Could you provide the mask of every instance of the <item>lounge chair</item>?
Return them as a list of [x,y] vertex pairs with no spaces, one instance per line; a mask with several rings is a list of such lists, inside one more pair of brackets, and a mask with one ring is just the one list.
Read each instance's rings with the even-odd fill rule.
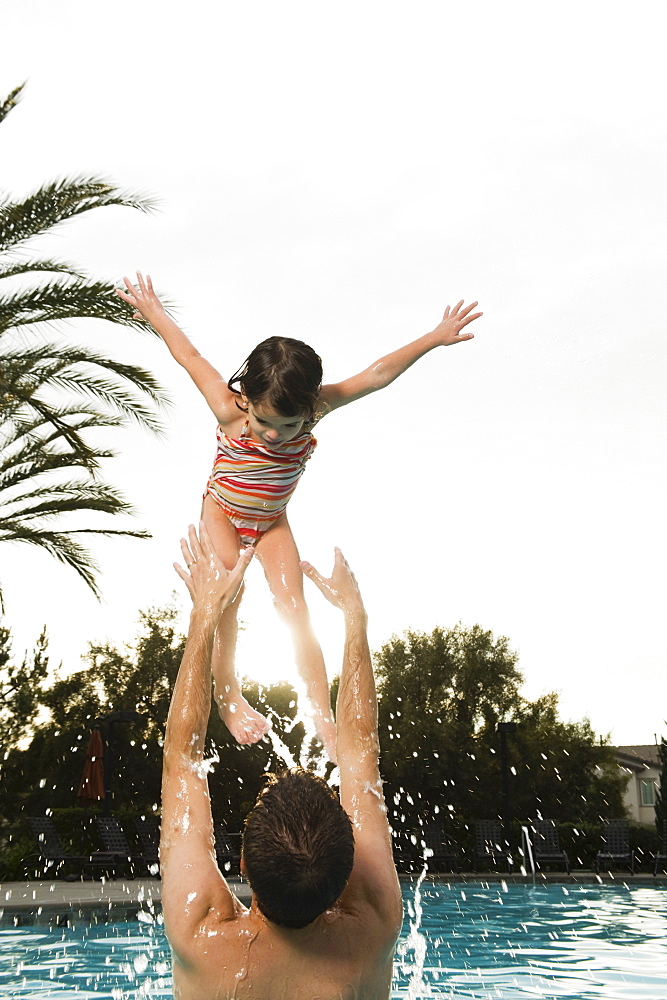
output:
[[[100,851],[90,855],[74,855],[65,850],[52,817],[45,816],[39,817],[26,817],[26,822],[37,846],[37,852],[27,856],[22,860],[25,877],[43,877],[52,873],[48,870],[54,868],[53,874],[71,880],[83,877],[85,873],[106,873],[111,859]],[[68,875],[63,873],[69,869]]]
[[667,869],[667,821],[663,821],[663,825],[662,844],[654,858],[654,876],[656,876],[659,870],[663,871]]
[[496,870],[501,863],[506,866],[511,874],[513,862],[509,846],[504,836],[499,822],[494,820],[475,820],[475,839],[474,864],[480,861],[489,862]]
[[241,835],[238,833],[229,833],[222,823],[214,823],[214,829],[216,860],[221,871],[230,873],[234,866],[234,874],[238,870],[238,866],[240,861],[240,849],[239,844]]
[[159,863],[160,820],[155,814],[134,818],[133,822],[141,849],[141,857],[151,873],[157,875],[155,868]]
[[428,860],[429,867],[436,871],[461,871],[460,854],[457,846],[445,835],[441,824],[433,824],[424,830],[423,839],[427,848],[431,853]]
[[634,875],[636,862],[634,852],[629,849],[629,830],[627,820],[620,818],[603,820],[603,846],[597,855],[595,863],[596,872],[599,873],[601,867],[608,871],[612,868],[626,865],[630,868],[630,872]]
[[532,845],[533,854],[536,867],[541,869],[542,865],[548,866],[555,865],[564,865],[568,876],[570,872],[570,863],[567,853],[560,848],[559,836],[554,819],[544,819],[531,821]]
[[95,822],[103,848],[103,852],[113,859],[115,867],[127,867],[129,871],[129,877],[133,878],[136,873],[137,863],[142,867],[148,869],[149,862],[140,854],[131,850],[125,834],[118,820],[114,817],[97,816]]

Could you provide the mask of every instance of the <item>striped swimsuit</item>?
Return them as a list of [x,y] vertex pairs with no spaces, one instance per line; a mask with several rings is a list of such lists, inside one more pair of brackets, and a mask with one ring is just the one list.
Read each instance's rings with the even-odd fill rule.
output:
[[310,432],[304,433],[274,449],[247,436],[247,423],[240,438],[234,439],[227,436],[218,425],[217,432],[217,452],[212,472],[207,485],[207,491],[221,508],[246,544],[254,544],[283,514],[317,442]]

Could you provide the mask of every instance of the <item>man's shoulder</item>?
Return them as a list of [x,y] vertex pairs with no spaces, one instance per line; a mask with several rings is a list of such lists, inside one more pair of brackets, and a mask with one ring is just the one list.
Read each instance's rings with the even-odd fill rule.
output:
[[386,929],[387,933],[400,932],[403,914],[401,890],[394,865],[377,867],[366,865],[357,857],[353,871],[339,902],[341,909],[355,918]]
[[168,925],[166,927],[168,941],[173,952],[183,966],[188,967],[199,964],[201,953],[207,951],[219,941],[226,947],[237,938],[241,937],[242,929],[247,926],[249,910],[234,893],[228,890],[228,898],[224,899],[220,905],[212,905],[204,917],[195,923],[181,920],[176,927]]

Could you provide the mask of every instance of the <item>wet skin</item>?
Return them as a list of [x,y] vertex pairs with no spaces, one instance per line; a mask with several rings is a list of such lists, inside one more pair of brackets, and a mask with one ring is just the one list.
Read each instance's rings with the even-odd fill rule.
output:
[[[127,277],[117,294],[135,310],[134,317],[145,319],[161,336],[175,360],[184,367],[204,397],[223,431],[231,438],[239,438],[247,421],[252,439],[278,447],[303,431],[302,416],[277,414],[267,400],[248,400],[230,389],[218,370],[198,352],[192,343],[164,309],[149,278],[138,272],[135,285]],[[257,544],[257,552],[264,569],[278,612],[291,630],[298,670],[306,685],[311,712],[329,758],[336,760],[335,726],[330,714],[327,677],[322,651],[313,632],[304,596],[302,579],[298,570],[299,555],[285,514]],[[483,314],[474,311],[477,301],[465,306],[462,299],[452,308],[446,307],[442,320],[428,333],[382,357],[362,371],[338,383],[321,386],[317,410],[326,414],[388,386],[426,353],[438,347],[448,346],[474,339],[467,327]],[[224,721],[239,743],[255,743],[266,734],[270,723],[244,699],[235,672],[238,600],[221,623],[213,661],[217,705]],[[233,565],[241,542],[223,512],[207,496],[202,515],[227,566]],[[247,408],[247,413],[239,409],[238,402]]]
[[339,902],[302,930],[283,928],[262,917],[254,901],[247,911],[230,890],[215,861],[212,820],[204,756],[206,731],[210,707],[210,662],[218,618],[235,597],[249,556],[243,555],[230,573],[216,554],[203,524],[200,541],[192,527],[182,553],[188,570],[177,567],[194,600],[184,656],[174,688],[165,737],[161,837],[162,899],[166,933],[173,952],[174,997],[178,1000],[385,1000],[390,994],[393,953],[401,925],[402,911],[378,766],[377,702],[366,633],[366,616],[355,579],[338,551],[332,576],[326,580],[306,562],[301,567],[328,600],[344,613],[345,647],[337,706],[341,804],[352,820],[355,846],[354,866]]

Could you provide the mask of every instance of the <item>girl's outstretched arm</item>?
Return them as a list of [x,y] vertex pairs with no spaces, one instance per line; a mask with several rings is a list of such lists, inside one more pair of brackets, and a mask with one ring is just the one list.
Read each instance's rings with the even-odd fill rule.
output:
[[473,339],[474,334],[461,332],[469,324],[481,316],[482,312],[471,312],[479,304],[475,302],[465,308],[462,300],[452,309],[447,305],[442,321],[431,332],[383,357],[360,373],[339,383],[322,386],[321,398],[328,408],[333,410],[389,385],[427,352],[439,346],[447,346]]
[[162,338],[175,360],[186,370],[206,400],[209,406],[219,421],[224,420],[226,408],[234,397],[220,373],[198,352],[187,336],[167,313],[154,290],[150,276],[145,277],[138,271],[136,286],[125,276],[125,289],[116,289],[116,293],[135,309],[135,318],[144,318]]

